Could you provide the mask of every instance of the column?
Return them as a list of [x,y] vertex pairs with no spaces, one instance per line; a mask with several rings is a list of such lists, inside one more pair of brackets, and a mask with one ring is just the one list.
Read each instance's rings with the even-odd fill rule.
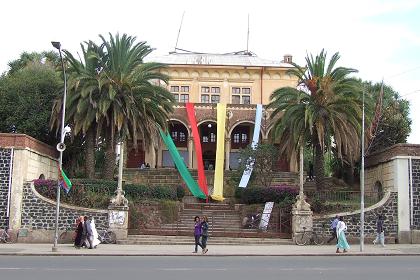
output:
[[230,140],[232,139],[228,138],[225,138],[225,170],[230,170],[230,153],[231,149]]
[[194,169],[193,162],[193,150],[194,148],[193,137],[188,137],[188,165],[189,169]]

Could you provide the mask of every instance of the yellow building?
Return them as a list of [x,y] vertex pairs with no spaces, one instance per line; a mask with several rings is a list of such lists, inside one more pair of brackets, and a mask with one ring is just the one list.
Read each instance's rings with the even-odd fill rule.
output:
[[[258,103],[265,105],[269,103],[271,93],[278,88],[288,86],[296,87],[296,80],[287,74],[287,70],[291,68],[292,55],[285,55],[283,61],[274,61],[262,59],[249,52],[239,52],[224,54],[190,53],[172,53],[152,60],[163,63],[169,66],[161,71],[170,77],[168,88],[173,94],[177,102],[173,113],[170,117],[169,131],[188,168],[197,169],[194,153],[194,147],[185,107],[186,102],[195,103],[196,117],[202,148],[204,165],[206,169],[213,169],[215,164],[216,144],[216,103],[227,103],[226,137],[225,142],[225,170],[237,168],[238,164],[239,149],[247,146],[252,140],[256,107]],[[174,165],[165,146],[161,143],[155,147],[150,147],[142,151],[129,147],[128,154],[127,167],[132,168],[138,167],[143,163],[148,163],[152,168],[173,167]],[[271,123],[269,117],[270,112],[265,110],[262,122],[260,141],[264,142],[270,141]],[[280,171],[295,171],[295,159],[280,159],[276,168]]]

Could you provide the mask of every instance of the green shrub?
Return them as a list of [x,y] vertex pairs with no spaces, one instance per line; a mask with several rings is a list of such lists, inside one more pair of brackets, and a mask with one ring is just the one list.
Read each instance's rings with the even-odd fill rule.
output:
[[242,203],[247,204],[260,204],[271,201],[278,203],[285,206],[294,203],[296,197],[298,193],[298,189],[285,185],[279,185],[281,186],[265,187],[256,187],[246,188],[242,190],[237,190],[236,194],[241,198]]
[[182,199],[185,195],[186,194],[185,187],[181,185],[178,185],[176,188],[176,193],[178,200],[182,200]]
[[177,201],[167,200],[164,200],[160,201],[160,213],[162,218],[162,222],[165,223],[173,223],[177,221],[179,217],[179,205]]

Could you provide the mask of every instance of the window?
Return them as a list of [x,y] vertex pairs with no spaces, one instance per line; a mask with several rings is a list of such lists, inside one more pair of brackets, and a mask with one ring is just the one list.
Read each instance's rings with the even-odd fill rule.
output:
[[232,104],[251,104],[251,88],[247,87],[239,88],[241,87],[232,87]]
[[207,94],[203,94],[205,95],[201,95],[201,103],[209,103],[209,95]]
[[211,95],[211,103],[219,103],[220,101],[220,95]]
[[214,133],[210,133],[210,142],[214,142],[212,143],[216,142],[216,134]]
[[239,133],[235,133],[233,138],[233,142],[235,143],[239,143],[240,141],[240,137]]
[[189,94],[182,94],[181,93],[179,102],[184,103],[190,102],[189,101]]
[[188,132],[186,127],[182,124],[175,121],[176,122],[170,122],[169,125],[169,129],[171,137],[176,147],[187,147],[187,142]]
[[221,93],[220,87],[216,87],[202,86],[201,89],[201,94],[202,92],[201,99],[201,103],[219,103],[220,101],[220,91]]
[[[183,86],[173,85],[171,86],[170,87],[170,92],[173,93],[174,98],[176,102],[184,103],[189,102],[189,94],[185,94],[190,92],[190,86]],[[183,93],[184,94],[179,94],[179,92]]]
[[173,140],[174,141],[178,141],[177,131],[173,131],[171,132],[171,136]]
[[171,92],[179,92],[179,86],[171,86],[170,89]]
[[179,142],[185,142],[186,140],[186,136],[184,132],[180,132],[179,135]]
[[233,95],[232,98],[232,104],[240,104],[240,95]]
[[209,141],[208,140],[208,136],[203,136],[203,143],[208,143]]
[[211,87],[211,93],[220,93],[220,87]]
[[247,139],[247,134],[243,133],[242,134],[242,143],[247,143],[248,142]]

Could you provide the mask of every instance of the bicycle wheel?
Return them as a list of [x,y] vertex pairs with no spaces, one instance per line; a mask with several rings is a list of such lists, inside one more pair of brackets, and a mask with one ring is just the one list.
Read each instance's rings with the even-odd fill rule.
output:
[[65,231],[61,233],[58,239],[58,243],[61,244],[66,243],[68,241],[67,238],[67,231]]
[[299,233],[295,235],[295,244],[299,246],[301,246],[306,245],[309,240],[309,235],[305,232],[303,233]]
[[110,242],[108,243],[115,244],[116,244],[117,238],[116,239],[116,234],[112,231],[108,231],[109,238]]
[[325,239],[324,236],[316,234],[315,232],[312,237],[315,244],[318,245],[323,245],[325,243]]

